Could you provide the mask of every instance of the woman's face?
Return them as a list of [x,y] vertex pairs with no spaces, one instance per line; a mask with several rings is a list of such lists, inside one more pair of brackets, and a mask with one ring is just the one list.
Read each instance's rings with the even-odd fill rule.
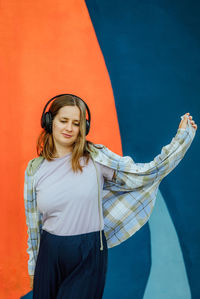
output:
[[80,128],[80,111],[78,107],[76,106],[65,106],[61,108],[60,108],[57,114],[54,118],[53,121],[53,125],[52,132],[54,141],[57,146],[62,146],[71,148],[73,144],[76,140],[78,136]]

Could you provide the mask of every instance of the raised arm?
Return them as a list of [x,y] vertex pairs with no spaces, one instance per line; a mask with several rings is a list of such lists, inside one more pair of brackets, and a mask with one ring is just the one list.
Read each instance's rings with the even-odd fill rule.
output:
[[113,160],[113,164],[117,164],[117,170],[114,175],[113,180],[113,184],[108,181],[105,186],[105,189],[114,190],[112,191],[118,190],[118,184],[125,190],[130,190],[136,188],[142,188],[147,185],[151,185],[157,182],[161,182],[161,180],[171,172],[179,163],[183,158],[190,146],[195,136],[197,126],[192,119],[188,114],[181,116],[182,119],[176,134],[172,139],[170,143],[162,147],[161,153],[156,156],[151,162],[145,163],[135,163],[131,157],[127,156],[121,157],[111,152],[109,149],[106,148],[102,151]]
[[175,137],[172,139],[171,143],[163,147],[161,152],[162,153],[157,156],[154,159],[151,163],[153,167],[155,167],[158,172],[157,174],[160,180],[160,181],[172,171],[179,163],[183,158],[190,146],[195,136],[197,128],[197,126],[193,120],[192,121],[192,116],[189,116],[189,113],[187,113],[181,117],[182,119],[179,125],[178,130]]

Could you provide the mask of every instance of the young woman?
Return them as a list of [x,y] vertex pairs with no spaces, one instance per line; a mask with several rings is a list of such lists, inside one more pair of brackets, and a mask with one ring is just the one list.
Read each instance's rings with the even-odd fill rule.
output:
[[[24,196],[26,219],[28,230],[28,247],[27,251],[29,255],[28,267],[34,299],[62,299],[102,299],[104,289],[107,269],[108,249],[121,243],[130,237],[148,221],[154,206],[159,184],[163,178],[177,166],[190,146],[197,130],[197,126],[188,113],[183,116],[176,135],[169,144],[162,148],[161,154],[157,156],[149,163],[136,163],[129,157],[122,157],[112,152],[103,145],[96,145],[85,138],[90,129],[90,111],[86,103],[80,98],[71,94],[61,94],[49,100],[44,109],[41,120],[42,131],[38,138],[37,145],[37,151],[38,157],[30,160],[25,172]],[[49,111],[45,113],[46,107],[53,99]]]

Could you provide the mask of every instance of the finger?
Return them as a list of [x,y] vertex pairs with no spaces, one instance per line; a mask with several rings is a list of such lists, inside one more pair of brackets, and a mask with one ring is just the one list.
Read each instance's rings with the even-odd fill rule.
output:
[[197,125],[192,126],[196,129],[197,129]]
[[183,122],[187,122],[187,118],[188,119],[186,114],[185,116],[184,114],[184,117]]

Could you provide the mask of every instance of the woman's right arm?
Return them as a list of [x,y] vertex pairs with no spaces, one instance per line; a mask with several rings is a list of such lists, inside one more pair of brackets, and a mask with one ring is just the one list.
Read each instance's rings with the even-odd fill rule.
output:
[[32,246],[30,232],[31,225],[30,222],[30,213],[31,213],[29,204],[28,203],[28,190],[27,175],[27,171],[25,171],[24,188],[24,202],[25,208],[26,222],[28,229],[27,231],[28,235],[28,245],[27,252],[29,256],[28,265],[28,272],[30,276],[32,276],[34,275],[35,261],[34,259]]

